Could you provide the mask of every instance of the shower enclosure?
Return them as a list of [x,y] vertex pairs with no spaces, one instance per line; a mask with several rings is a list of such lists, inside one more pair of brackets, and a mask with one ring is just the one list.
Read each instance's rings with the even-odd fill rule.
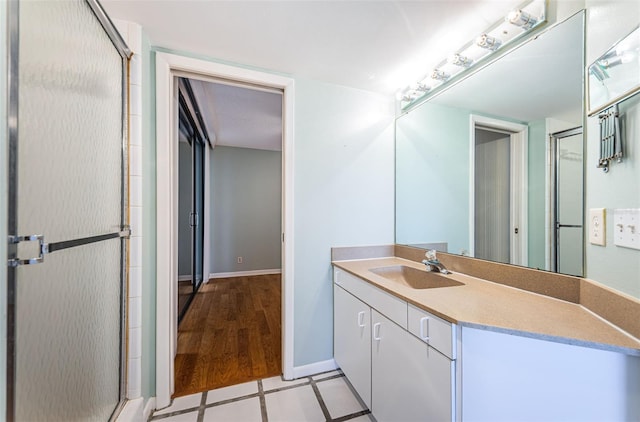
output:
[[124,401],[125,385],[125,314],[128,219],[126,92],[128,60],[131,53],[98,3],[93,0],[64,0],[55,2],[9,1],[7,17],[9,31],[8,184],[6,420],[108,420],[116,417]]
[[561,273],[579,276],[583,276],[583,214],[584,180],[583,141],[583,131],[582,126],[550,135],[555,158],[553,172],[555,177],[554,190],[555,194],[554,219],[553,264],[552,270]]

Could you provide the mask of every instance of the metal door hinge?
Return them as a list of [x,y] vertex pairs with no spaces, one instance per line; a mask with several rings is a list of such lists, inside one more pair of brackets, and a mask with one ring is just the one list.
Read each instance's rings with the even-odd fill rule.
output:
[[126,239],[130,238],[132,233],[130,225],[123,225],[119,234],[121,238],[126,238]]
[[24,265],[30,265],[42,263],[44,259],[44,255],[48,253],[48,245],[44,241],[44,235],[35,235],[21,236],[9,235],[8,240],[9,244],[15,245],[24,242],[32,242],[36,241],[39,242],[39,256],[35,258],[29,258],[25,259],[15,258],[8,260],[8,266],[13,267]]

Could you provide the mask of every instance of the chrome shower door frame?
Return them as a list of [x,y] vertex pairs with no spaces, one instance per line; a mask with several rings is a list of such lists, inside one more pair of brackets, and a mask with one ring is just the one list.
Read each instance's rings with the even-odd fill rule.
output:
[[[17,266],[24,264],[18,257],[18,218],[17,200],[18,196],[19,102],[19,36],[20,2],[16,0],[8,0],[7,5],[7,106],[7,231],[9,235],[7,247],[7,314],[6,385],[6,402],[5,417],[8,422],[16,419],[16,327]],[[127,329],[126,320],[128,261],[129,216],[128,189],[128,90],[129,60],[132,54],[113,23],[97,0],[84,0],[91,10],[109,38],[122,60],[122,106],[121,111],[122,121],[121,154],[121,211],[120,224],[121,228],[119,232],[56,243],[58,250],[116,238],[120,238],[120,348],[119,401],[111,416],[112,421],[117,417],[126,401],[126,381]],[[52,252],[48,247],[42,248],[43,240],[41,238],[41,255]]]

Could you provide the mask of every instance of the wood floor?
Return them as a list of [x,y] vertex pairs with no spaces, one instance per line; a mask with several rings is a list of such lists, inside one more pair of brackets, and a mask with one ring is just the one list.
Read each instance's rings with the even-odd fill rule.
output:
[[195,297],[178,329],[178,345],[175,363],[175,390],[174,397],[185,395],[281,374],[281,275],[264,275],[259,276],[213,279],[203,285]]

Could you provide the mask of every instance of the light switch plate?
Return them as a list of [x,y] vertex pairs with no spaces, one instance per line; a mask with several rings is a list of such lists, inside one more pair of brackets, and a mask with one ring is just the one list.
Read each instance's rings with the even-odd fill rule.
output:
[[614,243],[618,246],[636,249],[640,249],[640,209],[614,209]]
[[605,208],[594,208],[589,210],[589,242],[595,245],[606,246],[606,229]]

